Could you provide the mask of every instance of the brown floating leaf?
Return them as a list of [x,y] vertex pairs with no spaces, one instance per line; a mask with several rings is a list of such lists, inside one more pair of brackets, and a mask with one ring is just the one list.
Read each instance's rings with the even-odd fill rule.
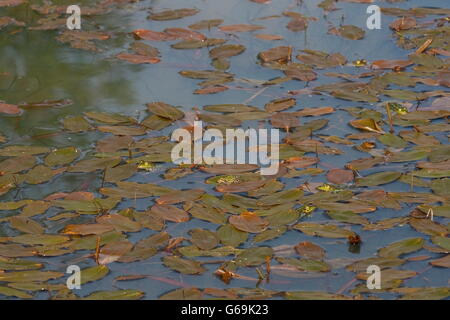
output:
[[390,28],[396,31],[407,30],[413,28],[417,25],[417,20],[412,17],[403,17],[394,21],[390,24]]
[[189,214],[185,211],[178,208],[174,206],[168,205],[159,204],[152,207],[150,212],[166,220],[178,223],[181,222],[185,222],[189,220]]
[[157,115],[161,117],[169,119],[173,121],[178,120],[184,117],[184,112],[170,105],[163,102],[153,102],[155,103],[151,103],[147,104],[147,106],[148,110]]
[[142,29],[138,29],[133,31],[133,34],[140,39],[154,41],[166,41],[175,40],[176,38],[164,32],[159,32],[150,30]]
[[202,20],[196,23],[192,24],[188,26],[191,29],[197,30],[206,29],[211,29],[212,27],[216,27],[220,25],[224,21],[221,19],[213,19],[209,20]]
[[189,190],[181,191],[176,191],[168,193],[162,196],[155,201],[159,204],[173,204],[188,201],[194,201],[201,197],[204,193],[204,190],[198,189],[193,189]]
[[219,185],[216,187],[217,191],[222,192],[232,192],[230,193],[237,192],[246,192],[252,190],[254,190],[263,186],[263,185],[267,182],[263,180],[261,181],[251,181],[239,183],[235,183],[227,185]]
[[308,26],[308,21],[306,18],[300,17],[293,17],[295,18],[291,19],[287,26],[288,29],[295,32],[302,31],[306,30]]
[[339,184],[348,183],[354,180],[354,175],[353,171],[349,170],[339,169],[333,169],[328,172],[327,177],[328,181],[335,184]]
[[101,248],[98,261],[100,265],[104,265],[118,260],[132,249],[133,245],[130,241],[126,240],[124,241],[120,241],[110,242]]
[[178,9],[162,11],[163,12],[155,13],[151,14],[148,18],[152,20],[160,21],[171,20],[181,19],[181,18],[194,15],[198,13],[200,11],[196,9],[185,8],[181,9]]
[[225,32],[246,32],[253,31],[257,30],[264,29],[264,27],[259,25],[245,24],[233,24],[235,25],[230,25],[219,27],[219,30]]
[[273,100],[265,105],[265,109],[269,112],[276,112],[288,109],[296,104],[296,99],[290,98],[283,98],[279,99]]
[[256,34],[255,37],[256,38],[264,40],[274,41],[275,40],[280,40],[284,39],[284,37],[279,35],[265,34]]
[[106,214],[108,215],[103,215],[97,218],[97,222],[101,224],[109,225],[113,226],[116,231],[121,232],[136,232],[141,230],[142,226],[138,223],[125,216],[123,216],[119,214]]
[[439,259],[433,260],[429,263],[432,264],[434,266],[448,268],[450,268],[450,255],[448,255],[444,257]]
[[237,44],[226,44],[214,48],[210,50],[209,54],[211,58],[212,59],[223,58],[227,58],[238,55],[243,52],[245,51],[245,46]]
[[230,224],[239,230],[246,232],[253,233],[259,233],[265,230],[270,223],[256,215],[255,213],[246,211],[238,216],[236,215],[231,216],[229,220]]
[[293,228],[299,230],[308,235],[325,237],[334,238],[348,238],[348,236],[354,235],[354,232],[346,229],[342,229],[334,225],[327,225],[312,223],[300,223],[296,225]]
[[73,225],[68,225],[63,229],[63,233],[73,235],[79,235],[100,234],[105,233],[114,230],[114,228],[112,225],[100,224],[71,224]]
[[217,236],[215,232],[210,231],[197,228],[198,229],[192,229],[190,232],[191,238],[191,242],[198,247],[203,250],[210,250],[214,248],[218,245],[219,241]]
[[236,174],[254,171],[255,170],[259,168],[259,166],[251,164],[217,164],[212,166],[204,167],[200,167],[201,170],[208,173],[217,174]]
[[311,242],[305,241],[297,244],[294,248],[299,255],[307,259],[316,260],[322,260],[325,256],[325,250],[319,246]]
[[284,112],[283,113],[279,112],[272,115],[271,120],[272,126],[285,129],[288,131],[289,128],[297,127],[300,126],[300,121],[296,115],[292,113],[288,113]]
[[338,30],[332,31],[332,33],[336,33],[341,36],[348,39],[353,40],[358,40],[363,39],[365,35],[365,31],[362,29],[356,26],[352,25],[343,25],[345,26],[341,26]]
[[434,236],[440,236],[444,237],[448,235],[449,231],[446,227],[436,222],[434,222],[429,219],[424,219],[410,218],[409,223],[413,228],[419,232]]
[[186,274],[200,274],[206,271],[206,269],[202,267],[200,262],[195,261],[191,260],[183,259],[179,257],[175,256],[167,256],[163,258],[163,263],[168,267],[181,273]]
[[332,107],[322,107],[318,108],[305,108],[299,111],[295,112],[295,115],[298,116],[318,116],[335,112],[335,109]]
[[0,113],[11,114],[19,114],[21,113],[21,109],[16,105],[9,104],[3,103],[0,100]]
[[195,94],[201,94],[199,95],[208,94],[213,94],[221,92],[228,90],[228,87],[224,86],[209,86],[211,87],[207,87],[200,89],[198,89],[193,92]]
[[413,62],[409,60],[378,60],[373,62],[371,66],[372,69],[392,69],[397,67],[404,68],[408,66],[413,64]]
[[353,120],[349,123],[354,127],[363,130],[378,133],[385,133],[382,129],[377,123],[376,121],[370,118],[366,118],[368,119],[359,119]]
[[154,64],[160,62],[160,59],[158,58],[147,56],[137,54],[133,54],[122,52],[116,56],[116,58],[127,61],[128,62],[136,64]]
[[290,60],[291,53],[292,51],[292,47],[284,46],[279,46],[259,53],[258,58],[264,62],[272,62],[276,61],[281,63],[283,62],[285,63]]

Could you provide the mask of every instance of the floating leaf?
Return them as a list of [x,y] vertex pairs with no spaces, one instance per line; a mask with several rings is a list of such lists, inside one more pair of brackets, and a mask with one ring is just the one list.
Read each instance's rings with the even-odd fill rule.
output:
[[319,246],[311,242],[305,241],[297,244],[294,248],[298,254],[306,259],[317,260],[322,260],[325,256],[325,250]]
[[80,275],[80,284],[82,285],[86,283],[95,281],[99,280],[103,278],[109,273],[109,268],[104,265],[100,265],[92,267],[91,267],[84,269],[81,270]]
[[211,231],[207,230],[200,229],[196,228],[198,229],[192,229],[190,232],[191,238],[191,242],[198,247],[203,250],[209,250],[215,248],[218,244],[219,241],[215,233]]
[[354,127],[363,130],[371,132],[380,133],[384,133],[384,132],[374,120],[369,118],[370,119],[359,119],[351,121],[350,124]]
[[147,108],[153,113],[161,117],[166,118],[173,121],[176,120],[181,119],[184,115],[184,113],[180,110],[172,106],[162,102],[153,102],[155,103],[151,103],[147,104]]
[[344,229],[339,228],[334,225],[326,225],[311,223],[301,223],[294,225],[294,229],[300,230],[302,232],[308,235],[332,238],[346,238],[349,236],[354,234],[352,231]]
[[410,238],[393,243],[383,248],[378,251],[378,255],[381,257],[391,257],[396,258],[403,254],[414,252],[421,249],[424,244],[424,238]]
[[163,258],[163,263],[168,267],[181,273],[186,274],[200,274],[206,271],[201,265],[201,263],[196,261],[183,259],[179,257],[173,256],[167,256]]
[[391,172],[387,171],[385,172],[381,172],[370,175],[365,177],[359,178],[356,179],[356,184],[360,186],[374,186],[391,183],[392,182],[400,178],[401,174],[401,172]]
[[248,232],[241,231],[230,224],[224,224],[224,225],[220,227],[217,231],[217,235],[223,245],[228,246],[236,247],[247,240],[248,236]]
[[127,289],[123,289],[125,290],[103,291],[97,291],[83,298],[85,300],[136,300],[141,298],[144,296],[144,292],[137,290]]
[[182,9],[167,10],[158,13],[154,13],[149,16],[149,19],[158,21],[173,20],[180,19],[184,17],[191,16],[196,14],[200,11],[196,9],[190,9],[184,8]]
[[265,230],[268,226],[269,222],[261,218],[254,213],[250,212],[245,212],[237,216],[231,216],[229,220],[230,224],[239,230],[246,232],[253,233],[259,233]]

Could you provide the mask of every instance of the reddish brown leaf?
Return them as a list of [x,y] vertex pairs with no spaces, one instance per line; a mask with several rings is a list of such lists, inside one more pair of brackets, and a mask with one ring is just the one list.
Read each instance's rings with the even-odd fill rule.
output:
[[265,230],[270,223],[252,212],[244,212],[238,216],[234,215],[230,217],[229,221],[233,226],[239,230],[251,233],[259,233]]
[[0,102],[0,113],[11,114],[18,114],[22,111],[21,110],[17,105],[8,104]]
[[327,177],[328,181],[335,184],[341,184],[348,183],[352,181],[353,181],[354,177],[353,171],[349,170],[341,169],[333,169],[328,172]]

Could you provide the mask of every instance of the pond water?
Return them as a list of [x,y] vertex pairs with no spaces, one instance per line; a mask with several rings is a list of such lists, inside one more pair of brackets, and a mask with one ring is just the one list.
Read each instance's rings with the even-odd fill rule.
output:
[[[179,298],[185,295],[191,298],[233,297],[292,298],[287,292],[319,291],[327,298],[345,297],[393,299],[418,292],[414,288],[427,288],[431,298],[449,298],[449,259],[439,265],[429,263],[447,256],[449,249],[448,235],[450,215],[448,125],[448,84],[416,81],[411,87],[404,78],[387,80],[386,89],[435,92],[419,103],[400,94],[388,96],[376,91],[377,102],[338,98],[332,91],[313,88],[334,83],[368,82],[384,73],[395,73],[389,68],[361,79],[350,76],[373,71],[369,66],[375,60],[406,60],[418,47],[400,48],[397,37],[437,37],[427,50],[442,49],[435,55],[441,63],[434,71],[424,71],[430,64],[420,62],[401,71],[408,77],[437,79],[448,70],[450,45],[436,34],[419,30],[438,28],[436,20],[442,19],[441,34],[450,34],[448,0],[426,1],[426,7],[448,9],[443,14],[415,15],[418,26],[395,33],[388,25],[403,15],[381,14],[381,30],[369,30],[366,26],[368,4],[361,1],[336,1],[336,10],[327,11],[318,6],[322,0],[278,0],[265,4],[244,0],[146,0],[142,1],[78,1],[82,11],[82,31],[94,31],[109,34],[108,40],[92,40],[98,51],[83,50],[57,40],[58,34],[71,32],[60,26],[54,30],[30,30],[40,19],[53,17],[37,10],[44,7],[38,0],[12,7],[0,7],[0,19],[7,16],[23,22],[26,26],[0,26],[0,102],[20,106],[21,114],[0,113],[1,157],[1,164],[0,258],[10,260],[15,267],[0,266],[9,273],[24,272],[25,281],[0,277],[0,298],[28,298],[39,299],[85,297],[100,290],[105,296],[123,289],[123,298],[140,297],[146,299]],[[140,197],[125,196],[106,212],[89,212],[56,204],[46,197],[59,193],[86,192],[73,199],[93,205],[90,197],[107,198],[101,188],[116,189],[120,180],[180,190],[200,189],[224,202],[224,194],[206,179],[219,175],[193,168],[191,173],[176,179],[167,179],[164,173],[177,166],[168,161],[156,161],[156,170],[138,170],[117,181],[105,181],[105,170],[30,173],[35,165],[54,169],[69,168],[79,161],[122,156],[122,166],[128,159],[128,147],[98,152],[98,141],[112,135],[106,126],[135,126],[129,122],[97,121],[85,113],[99,112],[129,116],[141,123],[151,114],[145,104],[160,101],[177,107],[187,115],[201,114],[203,106],[222,104],[246,104],[264,111],[266,103],[281,98],[296,98],[295,104],[283,113],[293,113],[309,108],[333,107],[333,112],[299,118],[301,125],[290,127],[290,133],[301,133],[302,125],[312,120],[327,119],[327,123],[313,132],[312,138],[327,147],[342,150],[338,155],[319,152],[320,163],[296,169],[317,168],[323,172],[275,177],[282,187],[253,196],[245,191],[229,194],[255,199],[286,190],[299,190],[306,182],[313,187],[327,182],[328,170],[343,169],[352,160],[381,156],[386,149],[395,154],[419,149],[427,152],[417,159],[381,162],[354,172],[362,177],[381,172],[401,172],[404,178],[367,186],[353,180],[338,186],[329,199],[324,197],[309,203],[318,208],[312,214],[295,217],[295,209],[304,204],[311,192],[276,203],[293,205],[277,212],[287,217],[269,218],[268,231],[288,226],[278,237],[256,243],[252,241],[256,233],[250,232],[247,240],[236,246],[235,255],[212,257],[183,256],[181,248],[191,246],[192,230],[198,228],[215,232],[231,217],[245,211],[255,211],[265,220],[274,206],[245,207],[240,200],[226,200],[236,211],[219,210],[226,219],[221,224],[192,216],[192,206],[205,204],[197,198],[172,204],[189,212],[189,220],[177,223],[168,218],[160,230],[143,226],[130,211],[148,212],[160,195]],[[229,57],[230,67],[223,71],[234,75],[233,81],[218,83],[225,91],[212,94],[194,94],[200,81],[179,75],[182,70],[212,70],[210,48],[175,49],[170,46],[180,40],[162,41],[139,40],[131,33],[138,29],[161,31],[167,28],[184,28],[206,19],[222,19],[220,26],[243,24],[260,25],[265,29],[246,32],[224,31],[215,26],[197,31],[209,38],[226,39],[226,43],[245,46],[245,52]],[[348,123],[358,118],[344,109],[352,107],[378,111],[359,118],[375,117],[386,134],[390,127],[383,101],[394,100],[410,108],[408,114],[429,109],[433,102],[446,100],[447,106],[438,108],[442,115],[405,118],[395,113],[394,136],[417,127],[435,139],[429,144],[411,142],[402,136],[402,147],[392,147],[377,140],[380,132],[361,131]],[[268,80],[286,76],[279,68],[262,65],[257,54],[278,46],[292,47],[292,63],[300,63],[295,57],[305,50],[339,53],[346,58],[346,63],[320,68],[308,62],[317,78],[311,81],[290,80],[272,85],[262,85]],[[186,238],[169,250],[167,241],[157,245],[153,255],[132,262],[106,261],[106,269],[94,270],[93,281],[81,285],[81,290],[65,290],[67,266],[78,265],[82,270],[96,266],[96,250],[105,259],[114,259],[114,249],[128,242],[133,244],[160,232],[168,232],[169,243]],[[419,238],[415,244],[403,244],[387,257],[395,260],[380,266],[387,274],[380,290],[367,290],[365,282],[347,267],[359,260],[383,257],[379,249],[409,238]],[[103,242],[96,249],[95,238],[103,232],[82,234],[67,232],[67,226],[94,224],[99,217],[121,213],[136,230],[120,225],[113,228],[122,238]],[[358,234],[363,242],[350,248],[346,236],[314,236],[296,228],[300,222],[335,226]],[[135,64],[115,58],[120,52],[129,52],[132,43],[144,43],[158,49],[160,62],[153,64]],[[258,271],[266,272],[265,259],[258,256],[254,265],[228,263],[248,248],[272,247],[270,279],[258,280]],[[50,151],[74,146],[77,150],[76,160],[52,166],[44,160]],[[413,187],[405,181],[416,168],[417,161],[443,164],[434,176],[418,175],[418,183]],[[167,126],[133,136],[134,141],[149,137],[169,137],[176,128],[187,126],[188,122],[178,119]],[[146,18],[151,14],[180,8],[196,8],[198,13],[181,18],[161,21]],[[331,33],[329,28],[352,24],[366,31],[362,40],[353,40]],[[293,248],[304,240],[319,246],[327,253],[318,262]],[[271,127],[273,113],[249,119],[244,118],[239,128]],[[424,7],[424,0],[374,2],[382,7],[407,9]],[[83,116],[90,123],[90,130],[70,131],[65,120]],[[14,258],[43,263],[39,275],[16,266]],[[37,161],[17,171],[9,159],[29,154]],[[358,199],[357,195],[368,190],[383,190],[387,204],[370,197]],[[72,103],[62,106],[22,106],[27,103],[66,99]],[[316,157],[316,152],[291,148],[281,149],[292,157]],[[228,283],[214,274],[217,269],[227,267],[237,275]],[[22,151],[14,155],[7,146],[49,147],[43,152]],[[397,224],[369,231],[367,225],[375,226],[378,221],[399,217]],[[326,136],[344,137],[365,132],[370,135],[335,143],[325,140]],[[289,20],[309,21],[306,30],[294,31],[287,28]],[[316,273],[310,265],[296,268],[295,263],[307,263],[306,258],[330,269]],[[101,7],[110,9],[98,15],[84,16],[85,7]],[[74,249],[74,242],[89,237],[89,249]],[[348,208],[326,210],[322,203],[348,204]],[[257,33],[283,36],[279,41],[256,38]],[[352,191],[350,198],[334,200],[340,189]],[[375,143],[375,147],[364,151],[354,148],[366,141]],[[13,243],[26,252],[31,248],[33,254],[11,254]],[[166,257],[182,259],[188,266],[173,266]],[[44,237],[48,235],[69,235],[59,243]],[[351,62],[365,58],[367,67],[358,68]],[[429,206],[434,209],[434,221],[424,217]],[[330,211],[350,213],[350,218],[326,214]],[[63,8],[72,2],[53,0],[53,4]],[[159,149],[150,145],[144,154],[154,155]],[[442,154],[438,161],[427,158],[433,151]],[[260,176],[249,173],[240,179],[258,180]],[[410,222],[412,210],[424,215]],[[57,9],[54,17],[63,19],[67,16]],[[333,73],[347,74],[347,80],[328,74]],[[280,128],[282,144],[287,135],[285,128]],[[442,125],[434,130],[423,127],[431,124]],[[54,279],[45,277],[47,271],[55,272]],[[204,263],[201,267],[192,265],[191,261]],[[214,126],[225,128],[219,119]],[[366,221],[354,218],[354,211]],[[119,281],[121,276],[137,276]],[[438,179],[443,188],[434,187]],[[26,227],[37,222],[39,228]],[[186,271],[199,270],[195,275]],[[313,190],[316,195],[326,192]]]

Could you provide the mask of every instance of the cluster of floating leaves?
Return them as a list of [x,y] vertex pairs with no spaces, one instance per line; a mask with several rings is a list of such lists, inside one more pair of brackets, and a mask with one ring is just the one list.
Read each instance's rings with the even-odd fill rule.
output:
[[[392,293],[405,299],[444,298],[450,296],[449,286],[420,288],[404,286],[404,281],[422,273],[402,268],[403,264],[426,260],[432,268],[443,268],[442,275],[447,274],[450,263],[449,219],[450,215],[450,151],[448,139],[450,109],[449,86],[450,28],[447,9],[420,8],[406,9],[383,8],[383,14],[398,17],[390,26],[398,46],[411,52],[404,60],[350,61],[340,53],[330,53],[287,46],[272,46],[258,54],[260,67],[279,71],[280,77],[250,84],[259,89],[295,80],[308,86],[268,102],[263,108],[246,104],[217,104],[190,111],[161,102],[148,102],[148,115],[142,122],[130,116],[92,111],[62,119],[62,132],[75,135],[93,131],[103,136],[92,150],[79,150],[77,146],[54,148],[9,143],[7,136],[1,136],[0,193],[11,200],[0,202],[1,221],[12,229],[9,236],[0,237],[0,295],[30,299],[39,291],[46,290],[55,300],[80,298],[65,286],[64,270],[46,263],[44,259],[80,251],[89,252],[80,259],[91,259],[94,266],[82,269],[82,284],[100,280],[110,273],[108,265],[114,262],[123,264],[151,259],[180,274],[197,275],[208,273],[223,280],[224,286],[198,288],[188,283],[155,274],[122,274],[115,277],[114,282],[150,279],[175,285],[176,289],[159,295],[161,299],[243,298],[247,299],[281,297],[289,299],[363,299],[367,294]],[[233,57],[245,53],[246,47],[234,40],[239,32],[254,32],[255,38],[268,42],[280,40],[282,36],[263,33],[264,25],[250,24],[224,25],[221,18],[199,21],[184,28],[167,28],[160,30],[136,29],[129,34],[129,49],[115,55],[116,59],[135,64],[154,64],[165,60],[154,45],[167,41],[174,50],[208,49],[211,66],[208,70],[180,70],[180,76],[201,81],[195,94],[214,94],[230,89],[233,82],[239,81],[229,70]],[[166,128],[192,127],[193,120],[200,120],[217,129],[238,127],[248,120],[267,122],[285,132],[280,148],[280,171],[274,176],[261,176],[257,165],[172,165],[170,154],[175,143],[159,132]],[[65,7],[51,4],[35,5],[25,0],[0,0],[0,7],[27,6],[42,18],[31,26],[12,17],[0,17],[1,32],[18,33],[25,28],[37,31],[59,30],[57,40],[78,49],[99,51],[99,43],[116,36],[104,30],[65,31]],[[316,237],[330,238],[334,246],[363,254],[365,243],[372,241],[355,233],[356,228],[372,232],[410,228],[418,233],[416,238],[404,238],[379,249],[376,257],[333,260],[327,251],[315,242]],[[362,103],[360,107],[339,108],[354,117],[349,123],[354,133],[345,136],[325,135],[319,131],[334,124],[321,117],[339,111],[334,107],[299,107],[298,95],[313,94]],[[260,287],[272,282],[289,285],[289,279],[326,277],[341,267],[355,273],[354,281],[337,292],[273,290]],[[92,172],[101,185],[93,191],[89,180],[84,189],[50,194],[42,199],[16,199],[22,188],[43,188],[39,186],[61,176]],[[206,175],[205,189],[176,190],[157,183],[130,182],[131,177],[148,174],[161,176],[164,182]],[[0,112],[5,116],[19,116],[31,108],[59,107],[72,103],[67,100],[15,104],[0,101]],[[289,32],[304,32],[319,19],[291,11],[284,11],[281,15],[267,18],[284,20]],[[145,294],[139,290],[94,291],[85,299],[139,299]],[[173,20],[195,15],[200,11],[191,7],[150,13],[148,19],[154,21]],[[82,8],[84,16],[100,15],[135,1],[102,0],[95,6]],[[329,33],[343,37],[343,41],[359,41],[366,33],[355,25],[329,26]],[[353,148],[367,155],[338,168],[321,160],[321,156],[346,157],[345,148]],[[368,265],[378,265],[382,270],[382,290],[368,290],[365,283]],[[182,224],[194,219],[204,221],[208,227],[190,229],[185,238],[170,235],[170,225]],[[296,245],[271,246],[263,244],[287,233],[297,233],[300,240]],[[379,210],[397,211],[409,207],[409,215],[377,220],[369,216]],[[131,203],[144,198],[150,203],[144,211],[133,206],[118,209],[123,202]],[[327,14],[336,10],[336,0],[325,0],[318,5]],[[151,235],[133,243],[128,237],[145,229],[153,230]],[[337,82],[315,86],[314,81],[320,77],[339,78]],[[392,182],[401,182],[408,192],[388,191]],[[432,91],[413,91],[420,84],[437,88]],[[58,230],[47,230],[49,222],[58,222]],[[323,72],[327,69],[345,70],[352,73]],[[216,191],[212,194],[205,191],[212,184]],[[326,220],[310,219],[322,213]],[[270,2],[251,0],[258,6]],[[221,37],[207,37],[212,30]],[[247,286],[232,286],[246,280]],[[427,20],[430,15],[444,17]]]

